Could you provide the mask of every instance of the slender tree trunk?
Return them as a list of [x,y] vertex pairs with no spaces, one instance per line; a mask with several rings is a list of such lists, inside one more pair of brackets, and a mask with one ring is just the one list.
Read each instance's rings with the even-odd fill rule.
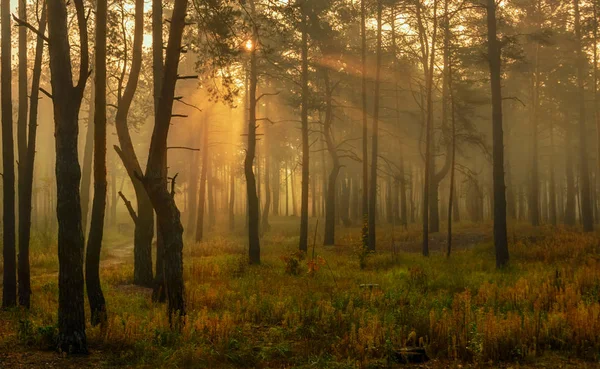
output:
[[[434,0],[434,20],[432,40],[431,45],[431,52],[424,54],[424,65],[427,65],[425,73],[426,79],[426,110],[427,114],[426,119],[426,145],[425,160],[423,200],[422,205],[423,232],[422,241],[422,252],[424,256],[429,256],[429,221],[430,203],[432,168],[433,161],[431,144],[433,133],[433,76],[437,30],[437,9],[438,1]],[[421,4],[419,3],[416,9],[420,9]],[[435,209],[437,212],[437,205]]]
[[496,27],[496,4],[494,0],[488,0],[487,9],[488,56],[490,73],[492,101],[493,147],[493,179],[494,215],[494,242],[496,253],[496,264],[498,268],[504,267],[509,262],[509,256],[507,240],[506,211],[505,186],[504,179],[504,156],[502,114],[501,77],[501,49],[497,38]]
[[549,172],[549,214],[550,222],[552,226],[556,226],[558,222],[556,201],[556,186],[555,173],[554,162],[555,158],[554,149],[554,126],[552,120],[550,123],[550,149]]
[[585,69],[587,61],[582,48],[582,39],[580,21],[579,0],[573,0],[575,23],[574,27],[577,47],[577,76],[578,92],[579,114],[579,152],[580,186],[581,212],[583,228],[584,232],[590,232],[594,229],[592,208],[590,198],[590,181],[588,161],[586,119],[585,94]]
[[376,222],[377,200],[377,172],[378,150],[378,135],[380,95],[380,80],[382,52],[382,7],[381,0],[377,0],[377,30],[376,53],[376,62],[375,83],[373,115],[371,167],[369,193],[368,230],[368,245],[370,251],[376,251]]
[[105,299],[101,288],[99,272],[100,255],[103,235],[107,188],[106,165],[106,80],[107,0],[98,0],[96,4],[95,51],[95,85],[94,128],[94,193],[91,219],[86,256],[85,275],[88,299],[91,311],[91,325],[96,325],[107,320]]
[[540,214],[539,189],[540,183],[539,176],[538,153],[538,130],[537,113],[539,101],[539,89],[540,83],[539,70],[539,45],[535,44],[534,71],[532,75],[531,98],[532,102],[530,115],[531,133],[531,139],[532,155],[530,195],[529,200],[529,209],[530,221],[533,226],[540,226]]
[[369,226],[368,228],[369,215],[368,174],[368,131],[367,98],[367,50],[366,27],[366,0],[361,0],[361,89],[362,111],[362,178],[362,238],[367,244],[362,247],[368,247],[369,239]]
[[286,187],[285,194],[285,207],[286,207],[285,211],[285,215],[286,217],[289,216],[289,178],[291,174],[289,173],[288,172],[288,165],[286,160],[286,165],[285,187]]
[[[23,171],[20,175],[19,214],[19,304],[29,309],[31,292],[30,277],[29,249],[32,219],[32,196],[35,152],[37,132],[38,103],[42,61],[43,56],[44,40],[38,36],[36,43],[35,55],[32,79],[31,100],[29,114],[27,145],[25,158],[23,162]],[[46,24],[46,8],[44,6],[38,28],[42,33],[45,32]]]
[[93,125],[94,117],[95,88],[94,87],[94,77],[90,81],[91,90],[88,111],[87,127],[84,146],[82,171],[81,190],[82,216],[82,222],[84,238],[87,232],[89,210],[90,208],[90,198],[92,178],[93,149],[94,131]]
[[301,115],[302,155],[302,169],[301,192],[301,210],[300,229],[299,250],[306,252],[308,249],[308,207],[309,185],[309,169],[310,165],[309,158],[309,141],[308,106],[309,93],[308,82],[308,17],[306,13],[306,9],[302,8],[302,21],[301,25],[302,29],[301,72],[302,99],[301,110]]
[[[257,52],[258,32],[257,25],[253,24],[253,29],[252,48],[250,54],[250,67],[249,102],[248,137],[248,145],[244,165],[245,174],[247,185],[248,213],[249,259],[250,264],[260,264],[259,214],[260,206],[257,193],[256,180],[253,169],[256,152],[256,110],[257,100],[256,93],[258,81],[257,60]],[[256,14],[254,0],[250,0],[251,12],[252,17]]]
[[198,201],[197,197],[198,193],[198,179],[199,157],[199,153],[195,153],[191,163],[190,175],[188,191],[189,194],[187,203],[189,204],[187,209],[188,215],[188,219],[187,223],[186,230],[189,230],[190,237],[196,221],[197,211],[197,205]]
[[3,180],[3,261],[4,265],[3,274],[3,298],[2,307],[7,308],[15,306],[17,302],[16,259],[15,211],[15,193],[14,184],[15,180],[14,165],[13,123],[12,110],[12,88],[11,54],[12,56],[10,13],[10,0],[2,0],[0,20],[1,26],[1,82],[0,86],[2,118]]
[[329,74],[328,69],[323,69],[324,82],[326,95],[325,99],[326,109],[324,123],[324,137],[328,153],[331,157],[332,167],[329,177],[327,188],[325,215],[324,245],[334,245],[335,239],[336,209],[335,210],[336,200],[336,189],[337,179],[341,166],[333,138],[332,126],[333,122],[333,108],[332,89],[330,85]]
[[269,218],[269,213],[271,206],[271,185],[270,168],[271,164],[270,159],[271,155],[270,142],[270,135],[268,122],[264,127],[264,134],[263,138],[265,165],[264,173],[265,193],[265,203],[264,208],[262,214],[262,218],[261,225],[263,233],[270,231]]
[[[84,239],[81,222],[81,208],[79,187],[81,174],[77,148],[79,131],[78,116],[88,75],[89,62],[86,18],[83,0],[74,0],[79,31],[80,44],[79,81],[74,85],[71,71],[70,48],[68,34],[66,2],[59,0],[48,0],[47,5],[48,19],[50,64],[54,111],[56,150],[56,167],[59,269],[58,349],[68,353],[87,353],[85,325],[83,262]],[[6,169],[4,175],[6,180]]]
[[204,232],[204,219],[206,199],[206,187],[208,168],[208,155],[209,145],[208,147],[209,139],[209,125],[207,120],[204,124],[202,136],[202,166],[200,180],[200,187],[198,196],[199,200],[198,212],[196,219],[196,227],[195,240],[197,244],[203,240]]

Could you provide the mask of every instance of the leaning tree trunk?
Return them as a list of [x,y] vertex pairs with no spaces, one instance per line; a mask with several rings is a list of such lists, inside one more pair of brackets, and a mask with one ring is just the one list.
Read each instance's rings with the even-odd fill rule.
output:
[[[44,41],[41,37],[37,37],[35,56],[33,69],[28,128],[27,145],[25,158],[23,162],[23,171],[20,175],[19,214],[19,299],[20,305],[29,308],[31,291],[30,282],[29,247],[30,240],[32,217],[32,196],[35,152],[37,133],[37,127],[39,88],[41,75]],[[38,29],[42,34],[45,32],[46,24],[46,8],[43,7]]]
[[58,348],[64,352],[75,353],[87,353],[87,346],[85,328],[83,261],[84,240],[81,221],[81,211],[79,183],[81,174],[77,148],[79,131],[78,116],[88,75],[88,55],[87,22],[83,0],[74,0],[79,31],[80,45],[79,78],[77,84],[73,84],[68,33],[66,3],[61,0],[47,0],[51,81],[53,98],[55,130],[58,237],[59,278]]
[[150,287],[153,285],[152,260],[152,242],[154,230],[154,218],[152,205],[143,185],[135,173],[143,173],[129,132],[128,115],[137,87],[141,69],[143,36],[144,25],[143,0],[136,0],[135,7],[135,20],[132,61],[128,78],[123,94],[118,103],[115,121],[115,125],[120,146],[115,148],[132,182],[136,196],[137,208],[137,218],[134,222],[134,284]]
[[0,88],[2,117],[3,179],[3,259],[4,266],[3,273],[3,298],[2,307],[7,308],[15,306],[17,302],[16,269],[16,246],[15,223],[15,193],[14,184],[15,180],[14,167],[14,153],[12,107],[12,81],[11,60],[12,48],[11,43],[10,0],[2,0],[0,20],[1,26],[1,78]]
[[182,249],[183,251],[183,227],[181,223],[180,214],[174,199],[174,193],[175,179],[172,180],[172,189],[171,194],[165,186],[166,175],[164,171],[167,148],[167,141],[171,120],[176,83],[178,78],[177,74],[181,49],[181,45],[187,7],[187,0],[175,0],[170,26],[164,69],[161,81],[161,92],[155,118],[155,122],[150,145],[147,168],[142,180],[156,212],[158,220],[160,233],[163,238],[164,280],[168,303],[168,313],[171,324],[174,315],[185,316]]
[[372,251],[376,251],[376,223],[377,201],[377,172],[378,150],[378,137],[380,94],[380,82],[382,51],[382,5],[381,0],[377,0],[377,32],[375,85],[373,113],[371,167],[369,191],[368,234],[368,248]]
[[587,61],[582,48],[582,39],[580,21],[579,0],[573,0],[575,20],[575,26],[577,62],[577,75],[579,114],[579,156],[581,212],[581,216],[584,232],[590,232],[594,230],[592,207],[590,199],[590,181],[587,146],[586,114],[585,99],[585,70]]
[[505,187],[504,176],[504,157],[502,113],[501,78],[501,50],[496,31],[496,5],[495,0],[488,0],[487,9],[488,58],[489,64],[492,100],[493,148],[493,189],[494,209],[493,213],[494,217],[494,240],[496,255],[496,264],[498,268],[503,267],[509,262],[509,254],[507,240],[506,209]]
[[300,226],[299,249],[305,252],[308,250],[308,207],[309,185],[309,141],[308,106],[308,96],[309,92],[308,83],[308,30],[306,10],[302,8],[302,20],[301,24],[302,30],[301,65],[301,84],[302,88],[301,97],[302,101],[301,108],[301,125],[302,147],[302,169],[301,192],[301,213]]
[[106,305],[100,282],[99,269],[100,257],[103,235],[107,189],[106,162],[106,66],[107,0],[98,0],[96,4],[95,51],[95,76],[94,131],[94,192],[90,227],[86,255],[85,275],[88,299],[91,312],[91,324],[96,325],[107,320],[106,311]]

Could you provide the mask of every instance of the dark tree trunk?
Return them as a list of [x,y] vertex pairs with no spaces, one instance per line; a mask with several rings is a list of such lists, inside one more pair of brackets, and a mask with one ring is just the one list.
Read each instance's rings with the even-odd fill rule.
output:
[[77,84],[73,85],[68,34],[66,2],[60,0],[47,0],[51,80],[53,96],[56,148],[56,168],[59,270],[58,348],[64,352],[73,353],[87,353],[85,326],[83,264],[84,239],[82,229],[79,184],[81,175],[77,149],[79,128],[78,117],[87,78],[89,61],[86,18],[83,0],[73,0],[76,10],[80,41],[79,78]]
[[579,150],[580,190],[581,218],[584,232],[590,232],[594,230],[592,207],[590,199],[590,181],[587,146],[586,114],[585,99],[585,89],[586,67],[587,61],[582,48],[582,39],[580,21],[579,0],[573,0],[575,21],[574,27],[577,47],[576,49],[577,55],[577,73],[579,116]]
[[308,249],[308,207],[309,185],[309,135],[308,112],[308,101],[309,97],[308,76],[308,17],[304,8],[307,5],[303,5],[302,14],[301,30],[302,34],[301,61],[301,82],[302,90],[301,94],[302,98],[301,113],[302,158],[301,203],[300,236],[299,239],[299,250],[306,252]]
[[91,189],[92,175],[93,150],[94,130],[93,126],[94,114],[95,91],[93,78],[90,82],[91,90],[88,111],[87,128],[84,146],[82,170],[81,189],[82,222],[83,232],[85,237],[87,231]]
[[[135,222],[134,237],[134,284],[150,287],[153,285],[152,260],[152,242],[154,230],[154,217],[152,205],[144,187],[137,175],[141,174],[142,170],[131,139],[128,124],[128,114],[137,88],[141,67],[144,21],[143,6],[143,0],[136,0],[135,9],[135,23],[132,56],[132,60],[127,84],[118,104],[115,121],[115,125],[120,146],[119,148],[115,147],[132,182],[136,196],[138,218]],[[124,66],[123,73],[126,71]]]
[[[369,183],[368,178],[368,123],[367,100],[367,47],[366,24],[366,0],[361,0],[361,90],[362,112],[362,209],[362,217],[361,221],[362,229],[362,239],[368,242],[369,238],[369,229],[368,225],[369,215],[369,196],[367,191]],[[363,244],[363,248],[369,246]]]
[[380,80],[382,52],[382,5],[381,0],[377,0],[377,30],[376,53],[376,64],[373,113],[371,165],[369,192],[368,231],[368,245],[370,251],[376,251],[376,223],[377,201],[377,173],[378,151],[378,143],[380,92]]
[[269,213],[271,206],[271,195],[270,160],[271,153],[270,146],[270,137],[268,122],[264,127],[264,131],[263,142],[265,154],[265,168],[264,172],[265,194],[265,203],[264,208],[262,214],[262,218],[261,225],[263,233],[270,231],[269,219]]
[[195,240],[197,244],[203,240],[204,232],[204,219],[206,199],[206,188],[208,165],[208,153],[209,147],[208,145],[209,141],[208,136],[209,132],[208,121],[205,121],[204,124],[202,136],[202,166],[200,180],[200,187],[198,196],[199,198],[199,203],[197,211]]
[[285,211],[285,215],[286,217],[289,216],[289,181],[290,173],[288,173],[288,166],[286,161],[286,167],[285,186],[286,187],[285,194],[285,207],[286,207]]
[[[32,196],[35,152],[37,133],[38,101],[44,43],[42,38],[38,37],[36,43],[35,56],[33,69],[28,128],[28,132],[26,154],[23,162],[23,171],[20,175],[19,214],[19,302],[21,306],[30,307],[30,298],[31,292],[30,277],[29,249],[32,219]],[[46,26],[46,8],[44,6],[38,28],[44,34]]]
[[[161,91],[156,110],[155,122],[151,140],[146,171],[143,182],[157,215],[159,226],[159,231],[163,239],[164,275],[164,281],[168,304],[168,313],[171,324],[173,315],[185,316],[182,249],[183,251],[183,227],[181,223],[180,214],[174,199],[174,191],[168,191],[165,185],[166,174],[164,169],[166,165],[167,141],[172,116],[175,88],[178,77],[178,69],[183,31],[185,26],[185,19],[187,8],[187,0],[175,0],[172,14],[164,68],[161,80]],[[173,178],[172,189],[174,190],[175,184]]]
[[531,178],[529,202],[529,211],[530,221],[533,226],[540,226],[540,189],[538,153],[538,123],[537,118],[538,112],[539,96],[540,78],[538,69],[539,67],[539,45],[535,45],[534,67],[534,71],[532,75],[531,100],[532,99],[530,116],[531,132],[532,161],[531,168]]
[[509,256],[507,240],[506,209],[504,174],[504,156],[502,114],[501,77],[501,49],[497,38],[496,29],[496,4],[494,0],[488,0],[487,11],[488,56],[490,73],[492,101],[493,147],[493,174],[494,222],[494,242],[496,253],[496,264],[498,268],[503,267],[509,262]]
[[[101,288],[99,272],[100,257],[103,235],[107,188],[106,165],[106,82],[107,0],[98,0],[96,4],[95,51],[95,72],[94,137],[94,192],[90,227],[86,255],[85,275],[88,299],[91,311],[91,324],[96,325],[107,320],[105,299]],[[143,10],[143,0],[141,0],[142,8]]]
[[2,0],[0,20],[1,26],[1,83],[0,87],[2,118],[3,182],[3,260],[4,265],[3,274],[3,296],[2,307],[7,308],[16,306],[17,301],[16,258],[15,211],[15,196],[14,181],[15,183],[12,102],[12,85],[11,56],[12,52],[11,39],[10,0]]
[[207,190],[208,212],[208,220],[209,230],[212,230],[214,227],[216,222],[215,219],[215,209],[214,186],[213,187],[214,181],[214,166],[209,164],[207,168]]
[[196,222],[197,208],[198,182],[199,155],[199,154],[195,152],[191,163],[189,183],[188,192],[189,193],[188,198],[187,205],[188,219],[186,229],[189,233],[189,237],[191,237],[191,230],[193,230]]
[[[426,121],[425,162],[423,188],[422,215],[423,224],[422,241],[422,252],[424,256],[429,256],[429,226],[430,200],[432,189],[433,162],[432,153],[433,123],[433,75],[437,30],[437,0],[434,0],[434,19],[433,32],[430,53],[425,52],[423,55],[424,75],[426,79]],[[421,20],[420,10],[421,4],[418,2],[417,7],[422,37],[426,37]],[[437,195],[435,199],[431,199],[436,204],[433,210],[437,213]],[[437,194],[437,186],[434,191]]]
[[274,158],[272,179],[273,191],[272,189],[273,203],[272,211],[274,216],[280,216],[280,198],[281,186],[280,167],[280,163],[279,159],[276,155]]
[[[249,253],[249,264],[260,264],[259,209],[260,206],[257,193],[256,180],[253,169],[256,152],[256,110],[257,100],[256,93],[258,80],[257,61],[257,50],[256,45],[258,41],[258,32],[257,25],[253,24],[253,29],[252,48],[250,54],[250,79],[249,88],[248,133],[248,145],[244,165],[244,169],[247,185],[248,221]],[[254,0],[250,0],[251,11],[251,15],[255,16],[255,7]]]
[[571,132],[572,127],[567,126],[565,136],[566,163],[565,167],[566,171],[566,198],[564,214],[564,224],[568,226],[575,226],[576,222],[576,210],[575,197],[576,197],[574,173],[573,168],[573,160]]
[[337,179],[341,167],[339,157],[337,153],[337,149],[334,142],[332,129],[333,119],[333,110],[332,89],[330,85],[329,74],[328,70],[324,68],[323,72],[325,89],[326,94],[325,100],[326,108],[323,131],[327,150],[331,158],[332,166],[328,181],[326,200],[325,215],[324,245],[334,245],[335,239],[336,209],[335,210],[336,198]]

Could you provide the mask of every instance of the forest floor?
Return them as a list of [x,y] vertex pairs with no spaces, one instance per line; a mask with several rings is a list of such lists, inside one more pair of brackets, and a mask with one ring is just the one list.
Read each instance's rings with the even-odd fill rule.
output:
[[[600,368],[600,248],[598,234],[586,234],[547,227],[532,228],[521,224],[509,226],[511,265],[501,272],[495,269],[491,224],[460,223],[455,228],[452,257],[445,258],[445,233],[431,234],[429,259],[420,255],[420,228],[412,225],[406,230],[382,224],[378,230],[378,252],[364,256],[360,249],[360,228],[338,228],[336,246],[322,247],[320,230],[314,234],[315,218],[311,224],[310,249],[306,256],[297,254],[298,218],[272,218],[270,232],[263,237],[261,266],[247,266],[243,225],[233,232],[218,228],[209,233],[206,241],[199,244],[187,243],[184,250],[184,273],[188,313],[182,329],[170,330],[165,305],[152,303],[150,290],[132,285],[133,263],[132,236],[108,230],[102,254],[101,275],[109,316],[107,325],[87,329],[90,356],[66,358],[51,350],[56,333],[58,285],[56,244],[51,234],[37,234],[31,251],[33,300],[31,311],[0,311],[0,368],[79,368],[83,367],[198,368],[258,367],[287,368],[361,368],[401,367],[398,353],[405,347],[422,347],[431,359],[427,363],[409,365],[421,368]],[[359,268],[361,257],[365,257],[366,268]]]

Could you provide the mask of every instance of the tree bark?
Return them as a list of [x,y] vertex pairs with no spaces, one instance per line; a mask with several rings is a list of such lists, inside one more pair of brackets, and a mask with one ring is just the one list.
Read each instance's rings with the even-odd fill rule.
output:
[[301,213],[300,226],[299,249],[305,252],[308,250],[308,208],[309,186],[309,141],[308,106],[308,96],[309,92],[308,81],[308,20],[307,11],[304,4],[302,10],[301,32],[302,34],[301,59],[301,87],[302,85],[301,97],[302,101],[301,106],[301,125],[302,147],[302,163],[301,196]]
[[377,172],[378,150],[378,143],[380,92],[380,82],[382,51],[382,5],[381,0],[377,0],[377,30],[376,53],[376,64],[373,113],[372,138],[371,167],[369,193],[368,232],[368,242],[369,250],[376,251],[376,223],[377,201]]
[[[249,98],[248,123],[248,145],[244,165],[244,169],[247,186],[248,217],[249,257],[249,264],[260,264],[259,214],[260,206],[257,194],[256,181],[253,169],[256,153],[256,108],[257,102],[256,93],[258,80],[257,61],[257,55],[258,29],[256,24],[253,24],[252,43],[252,48],[250,52]],[[256,13],[254,0],[250,0],[251,14],[254,17]]]
[[94,132],[94,192],[90,227],[85,262],[85,275],[88,299],[91,311],[91,324],[96,325],[107,321],[106,305],[100,282],[99,267],[104,225],[107,189],[106,162],[106,82],[107,0],[98,0],[96,4],[95,51],[95,77]]
[[199,200],[199,205],[197,210],[195,240],[197,244],[203,240],[204,232],[204,219],[206,199],[206,188],[208,165],[209,136],[209,124],[205,119],[202,136],[202,166],[200,180],[200,187],[198,196]]
[[[153,285],[152,264],[152,241],[154,230],[154,215],[151,203],[145,188],[136,174],[143,173],[130,135],[128,124],[128,115],[137,87],[141,69],[144,22],[143,0],[136,0],[135,7],[135,20],[134,35],[131,65],[127,82],[122,96],[119,100],[115,120],[115,125],[120,147],[115,147],[132,182],[136,196],[138,219],[135,223],[134,238],[134,284],[149,287]],[[125,60],[123,74],[125,71],[127,60]]]
[[581,218],[584,232],[590,232],[594,229],[592,208],[590,198],[590,184],[587,145],[586,114],[585,99],[585,70],[587,62],[582,46],[582,40],[580,20],[579,0],[573,0],[575,23],[574,27],[576,40],[577,66],[577,76],[579,115],[579,155],[581,214]]
[[89,63],[87,30],[85,10],[82,0],[74,0],[79,31],[80,45],[79,78],[77,84],[73,85],[68,34],[66,2],[60,0],[48,0],[47,5],[48,19],[50,64],[55,124],[57,204],[59,273],[58,349],[68,353],[87,353],[87,347],[85,327],[83,261],[84,240],[81,221],[81,211],[79,182],[81,175],[77,149],[79,128],[78,117],[86,82],[89,74],[88,67]]
[[12,56],[10,13],[10,0],[2,0],[0,20],[1,26],[1,71],[0,96],[2,111],[2,121],[3,177],[3,259],[4,266],[3,273],[3,296],[2,307],[7,308],[16,306],[17,302],[16,256],[15,213],[15,193],[14,184],[15,180],[14,163],[13,123],[12,110],[12,82],[11,60]]
[[177,80],[182,38],[187,8],[187,0],[175,0],[170,25],[164,68],[161,80],[161,91],[156,109],[156,114],[149,152],[147,168],[142,181],[157,215],[160,233],[163,239],[164,275],[164,281],[168,304],[168,315],[172,325],[174,315],[184,316],[186,312],[184,298],[183,267],[182,253],[183,247],[183,227],[181,223],[180,214],[174,199],[174,194],[169,192],[165,185],[166,177],[165,169],[166,164],[167,142],[173,108],[174,95]]
[[[19,304],[29,309],[31,292],[30,277],[29,249],[32,219],[32,196],[35,152],[37,133],[38,101],[42,62],[43,56],[44,40],[38,36],[36,43],[35,56],[33,70],[30,102],[27,143],[25,159],[20,163],[23,163],[23,171],[20,175],[19,214]],[[46,9],[44,6],[38,27],[41,33],[45,32],[46,24]]]
[[496,266],[499,268],[506,266],[509,260],[509,256],[507,240],[505,184],[504,181],[504,158],[502,114],[501,77],[501,49],[497,38],[496,27],[496,5],[495,0],[488,0],[487,10],[488,59],[490,72],[492,103],[493,145],[493,177],[494,219],[494,242],[496,254]]

